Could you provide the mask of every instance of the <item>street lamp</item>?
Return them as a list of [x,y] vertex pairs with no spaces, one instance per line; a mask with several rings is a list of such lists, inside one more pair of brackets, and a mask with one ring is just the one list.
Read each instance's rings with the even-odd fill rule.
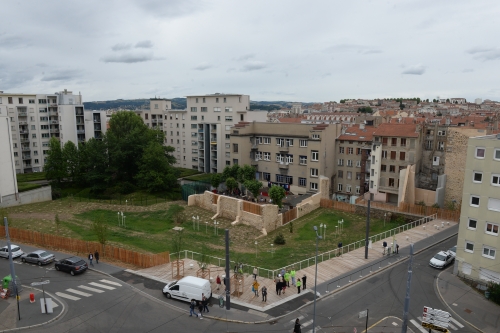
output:
[[326,229],[327,227],[326,222],[323,226],[323,239],[326,239]]
[[272,257],[274,257],[274,249],[273,245],[275,244],[269,244],[271,245],[271,249]]
[[257,257],[258,250],[257,247],[258,243],[259,242],[255,241],[256,255],[256,259]]
[[118,216],[118,226],[120,226],[120,212],[117,212]]
[[126,223],[125,222],[126,216],[123,216],[123,226],[126,227]]
[[338,224],[336,227],[335,225],[336,231],[335,232],[338,237],[338,226],[339,228]]
[[220,223],[215,220],[214,223],[214,235],[218,235],[218,230],[217,225],[220,224]]
[[195,230],[195,217],[193,214],[192,218],[193,222],[193,230]]
[[208,225],[208,221],[204,222],[206,223],[206,233],[207,235]]
[[388,214],[384,213],[384,226],[385,228],[386,215]]
[[197,228],[199,232],[199,216],[196,217],[197,221]]
[[318,230],[316,226],[313,226],[314,230],[316,233],[316,247],[315,266],[315,277],[314,296],[314,301],[313,320],[313,328],[312,332],[315,333],[315,326],[316,308],[317,288],[317,273],[318,261],[317,263],[318,255],[318,240],[323,238],[318,234]]
[[127,211],[128,204],[128,200],[126,200],[126,209]]

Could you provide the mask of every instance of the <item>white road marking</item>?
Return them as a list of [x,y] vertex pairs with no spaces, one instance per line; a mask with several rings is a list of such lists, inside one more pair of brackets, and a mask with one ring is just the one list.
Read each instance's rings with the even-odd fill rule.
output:
[[116,282],[103,279],[104,280],[100,280],[100,282],[101,282],[117,286],[121,287],[122,285]]
[[463,325],[459,322],[453,318],[451,317],[450,316],[450,320],[456,325],[461,328],[465,327],[463,326],[465,325]]
[[392,322],[393,327],[394,326],[398,326],[399,325],[395,322]]
[[[316,326],[315,330],[316,332],[322,329],[321,328],[320,326]],[[311,333],[314,331],[312,329],[306,332],[307,333]]]
[[453,330],[457,330],[457,326],[456,328],[453,324],[450,323],[448,324],[451,329]]
[[[284,327],[294,326],[296,319],[293,319],[291,320],[285,324],[284,323]],[[299,320],[300,321],[304,319],[305,317],[303,315],[299,315],[301,316],[297,317]]]
[[88,297],[92,296],[92,294],[87,293],[73,289],[69,288],[71,289],[66,289],[67,292],[70,292],[81,296]]
[[454,306],[458,306],[458,304],[454,303],[451,304]]
[[116,289],[116,288],[101,284],[94,282],[92,282],[88,284],[90,284],[90,285],[105,289],[112,290]]
[[98,293],[102,293],[105,292],[105,291],[98,289],[93,288],[83,285],[77,287],[83,289]]
[[428,333],[426,329],[425,329],[413,319],[411,319],[410,322],[418,329],[423,333]]
[[302,327],[306,327],[313,323],[313,320],[309,320],[309,321],[302,323]]
[[81,299],[81,298],[69,295],[64,293],[58,292],[55,293],[55,294],[60,297],[65,298],[76,301]]

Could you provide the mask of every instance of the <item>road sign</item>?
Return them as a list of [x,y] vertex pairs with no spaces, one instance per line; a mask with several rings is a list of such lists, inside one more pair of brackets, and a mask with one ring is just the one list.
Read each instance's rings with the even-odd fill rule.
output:
[[33,282],[32,281],[31,286],[35,286],[48,284],[51,282],[48,280],[44,280],[46,281],[38,282]]
[[367,312],[369,311],[365,310],[360,312],[359,313],[358,318],[363,318],[367,316]]
[[436,331],[447,333],[449,332],[448,329],[431,324],[424,322],[421,323],[422,327],[423,327],[435,330]]

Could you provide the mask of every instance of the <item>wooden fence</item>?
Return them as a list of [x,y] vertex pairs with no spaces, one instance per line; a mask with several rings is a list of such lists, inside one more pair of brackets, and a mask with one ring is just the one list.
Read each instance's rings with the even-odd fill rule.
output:
[[294,208],[283,213],[282,214],[282,225],[284,225],[297,218],[297,207]]
[[[97,250],[102,258],[116,260],[143,268],[146,268],[168,263],[170,262],[169,257],[169,252],[165,252],[157,254],[146,254],[108,245],[104,249],[100,243],[80,240],[27,230],[19,229],[11,227],[9,230],[11,240],[33,244],[37,245],[44,248],[50,248],[56,250],[62,250],[76,253],[87,259],[88,253],[93,253]],[[0,226],[0,237],[5,237],[5,228]]]
[[334,208],[334,209],[343,211],[348,212],[355,212],[355,205],[349,203],[336,201],[328,199],[321,199],[320,202],[320,206],[326,208]]
[[219,195],[215,194],[213,194],[212,199],[212,203],[217,205],[219,199]]
[[244,211],[258,215],[262,215],[261,210],[262,209],[261,205],[246,201],[243,201],[243,211]]

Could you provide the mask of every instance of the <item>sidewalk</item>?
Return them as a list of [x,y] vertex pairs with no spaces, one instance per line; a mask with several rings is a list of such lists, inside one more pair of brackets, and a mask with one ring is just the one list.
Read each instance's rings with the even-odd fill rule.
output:
[[436,283],[439,295],[444,303],[446,303],[451,311],[454,318],[459,318],[473,326],[478,330],[487,333],[500,333],[500,306],[486,299],[482,293],[479,293],[461,280],[448,269],[439,274]]

